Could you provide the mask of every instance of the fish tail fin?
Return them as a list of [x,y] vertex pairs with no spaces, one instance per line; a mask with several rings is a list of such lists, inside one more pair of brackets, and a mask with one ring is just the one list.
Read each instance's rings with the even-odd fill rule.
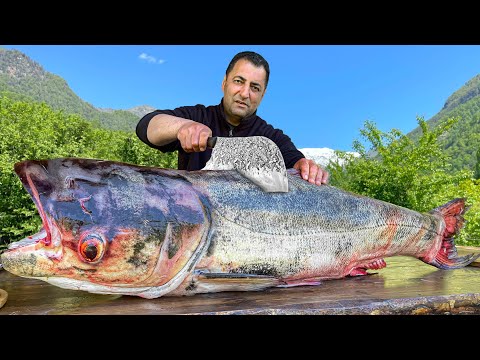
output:
[[459,256],[455,245],[454,236],[457,235],[461,228],[464,226],[465,220],[463,216],[468,207],[465,207],[465,198],[457,198],[447,203],[432,210],[431,213],[440,213],[444,220],[446,225],[443,233],[441,246],[438,252],[431,261],[425,261],[429,264],[441,269],[453,269],[465,267],[478,258],[480,254],[474,254],[474,253],[463,256]]

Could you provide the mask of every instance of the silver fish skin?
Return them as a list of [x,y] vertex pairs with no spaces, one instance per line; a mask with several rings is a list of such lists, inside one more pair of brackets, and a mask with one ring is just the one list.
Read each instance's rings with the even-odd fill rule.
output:
[[15,169],[37,207],[44,226],[37,234],[12,244],[1,256],[1,262],[6,270],[20,276],[39,279],[60,287],[104,294],[119,294],[152,298],[224,291],[256,291],[271,287],[286,287],[318,284],[323,280],[368,274],[366,270],[386,267],[384,258],[397,255],[411,256],[441,269],[452,269],[465,266],[478,257],[473,255],[458,257],[453,239],[464,223],[465,199],[456,199],[428,213],[421,213],[378,200],[355,194],[327,185],[318,186],[301,179],[295,171],[288,171],[289,192],[268,194],[235,170],[203,170],[191,172],[142,166],[94,159],[61,158],[48,160],[26,161],[16,164]]
[[[262,275],[271,279],[271,284],[264,278],[256,279],[266,287],[275,286],[286,287],[304,285],[318,285],[321,280],[341,278],[348,276],[366,275],[368,269],[380,269],[386,266],[384,258],[400,255],[413,257],[441,269],[451,269],[465,267],[480,255],[457,256],[453,238],[464,224],[465,199],[456,199],[428,213],[422,213],[389,203],[353,193],[328,185],[316,186],[302,179],[296,170],[290,169],[288,179],[290,192],[270,194],[260,191],[238,173],[232,172],[224,174],[218,172],[207,175],[200,173],[183,174],[193,185],[209,196],[212,212],[212,233],[208,252],[197,265],[197,274],[204,275],[203,284],[193,274],[171,295],[193,292],[208,292],[217,291],[218,281],[211,285],[212,279],[221,274],[249,274]],[[225,291],[229,289],[225,283]]]

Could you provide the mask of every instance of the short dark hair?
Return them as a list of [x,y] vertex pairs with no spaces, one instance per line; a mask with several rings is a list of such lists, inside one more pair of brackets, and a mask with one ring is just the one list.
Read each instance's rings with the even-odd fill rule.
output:
[[269,67],[269,63],[259,54],[255,52],[251,51],[244,51],[238,53],[233,57],[228,66],[226,70],[226,77],[230,73],[237,62],[241,59],[245,59],[257,67],[262,67],[266,70],[265,89],[268,84],[270,71]]

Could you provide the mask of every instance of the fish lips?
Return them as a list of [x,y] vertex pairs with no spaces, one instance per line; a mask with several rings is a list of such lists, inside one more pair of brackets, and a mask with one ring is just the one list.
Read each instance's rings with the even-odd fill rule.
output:
[[1,254],[1,262],[3,267],[8,271],[25,276],[37,276],[39,275],[36,269],[36,257],[32,255],[38,248],[37,244],[42,243],[41,245],[50,245],[52,237],[52,224],[45,212],[40,197],[44,195],[49,196],[53,189],[52,185],[48,178],[48,173],[46,169],[46,161],[35,161],[29,160],[21,162],[15,164],[14,169],[28,193],[29,193],[36,206],[42,221],[42,227],[35,235],[29,236],[21,240],[9,244],[8,249]]
[[31,238],[37,241],[42,241],[47,245],[51,242],[52,226],[46,214],[40,197],[50,196],[54,188],[49,178],[47,160],[27,160],[15,164],[14,169],[21,181],[24,187],[30,195],[38,211],[42,221],[43,226],[42,230]]

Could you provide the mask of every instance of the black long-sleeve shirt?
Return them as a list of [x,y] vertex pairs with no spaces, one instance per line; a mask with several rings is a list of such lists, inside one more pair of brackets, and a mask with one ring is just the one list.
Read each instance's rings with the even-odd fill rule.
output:
[[161,146],[154,145],[147,139],[147,128],[150,121],[156,114],[167,114],[199,122],[209,127],[212,131],[212,136],[226,137],[227,136],[241,137],[252,136],[264,136],[272,140],[279,148],[283,156],[286,168],[292,168],[295,163],[304,156],[295,146],[289,137],[283,133],[283,131],[275,128],[259,117],[255,113],[248,117],[244,118],[238,126],[234,127],[227,122],[223,107],[222,100],[219,105],[205,106],[200,104],[193,106],[185,106],[176,108],[173,110],[156,110],[142,117],[136,127],[136,133],[139,139],[151,147],[158,149],[163,152],[172,152],[178,149],[178,169],[185,170],[199,170],[204,167],[211,156],[211,149],[201,152],[186,153],[182,148],[178,139],[168,144]]

